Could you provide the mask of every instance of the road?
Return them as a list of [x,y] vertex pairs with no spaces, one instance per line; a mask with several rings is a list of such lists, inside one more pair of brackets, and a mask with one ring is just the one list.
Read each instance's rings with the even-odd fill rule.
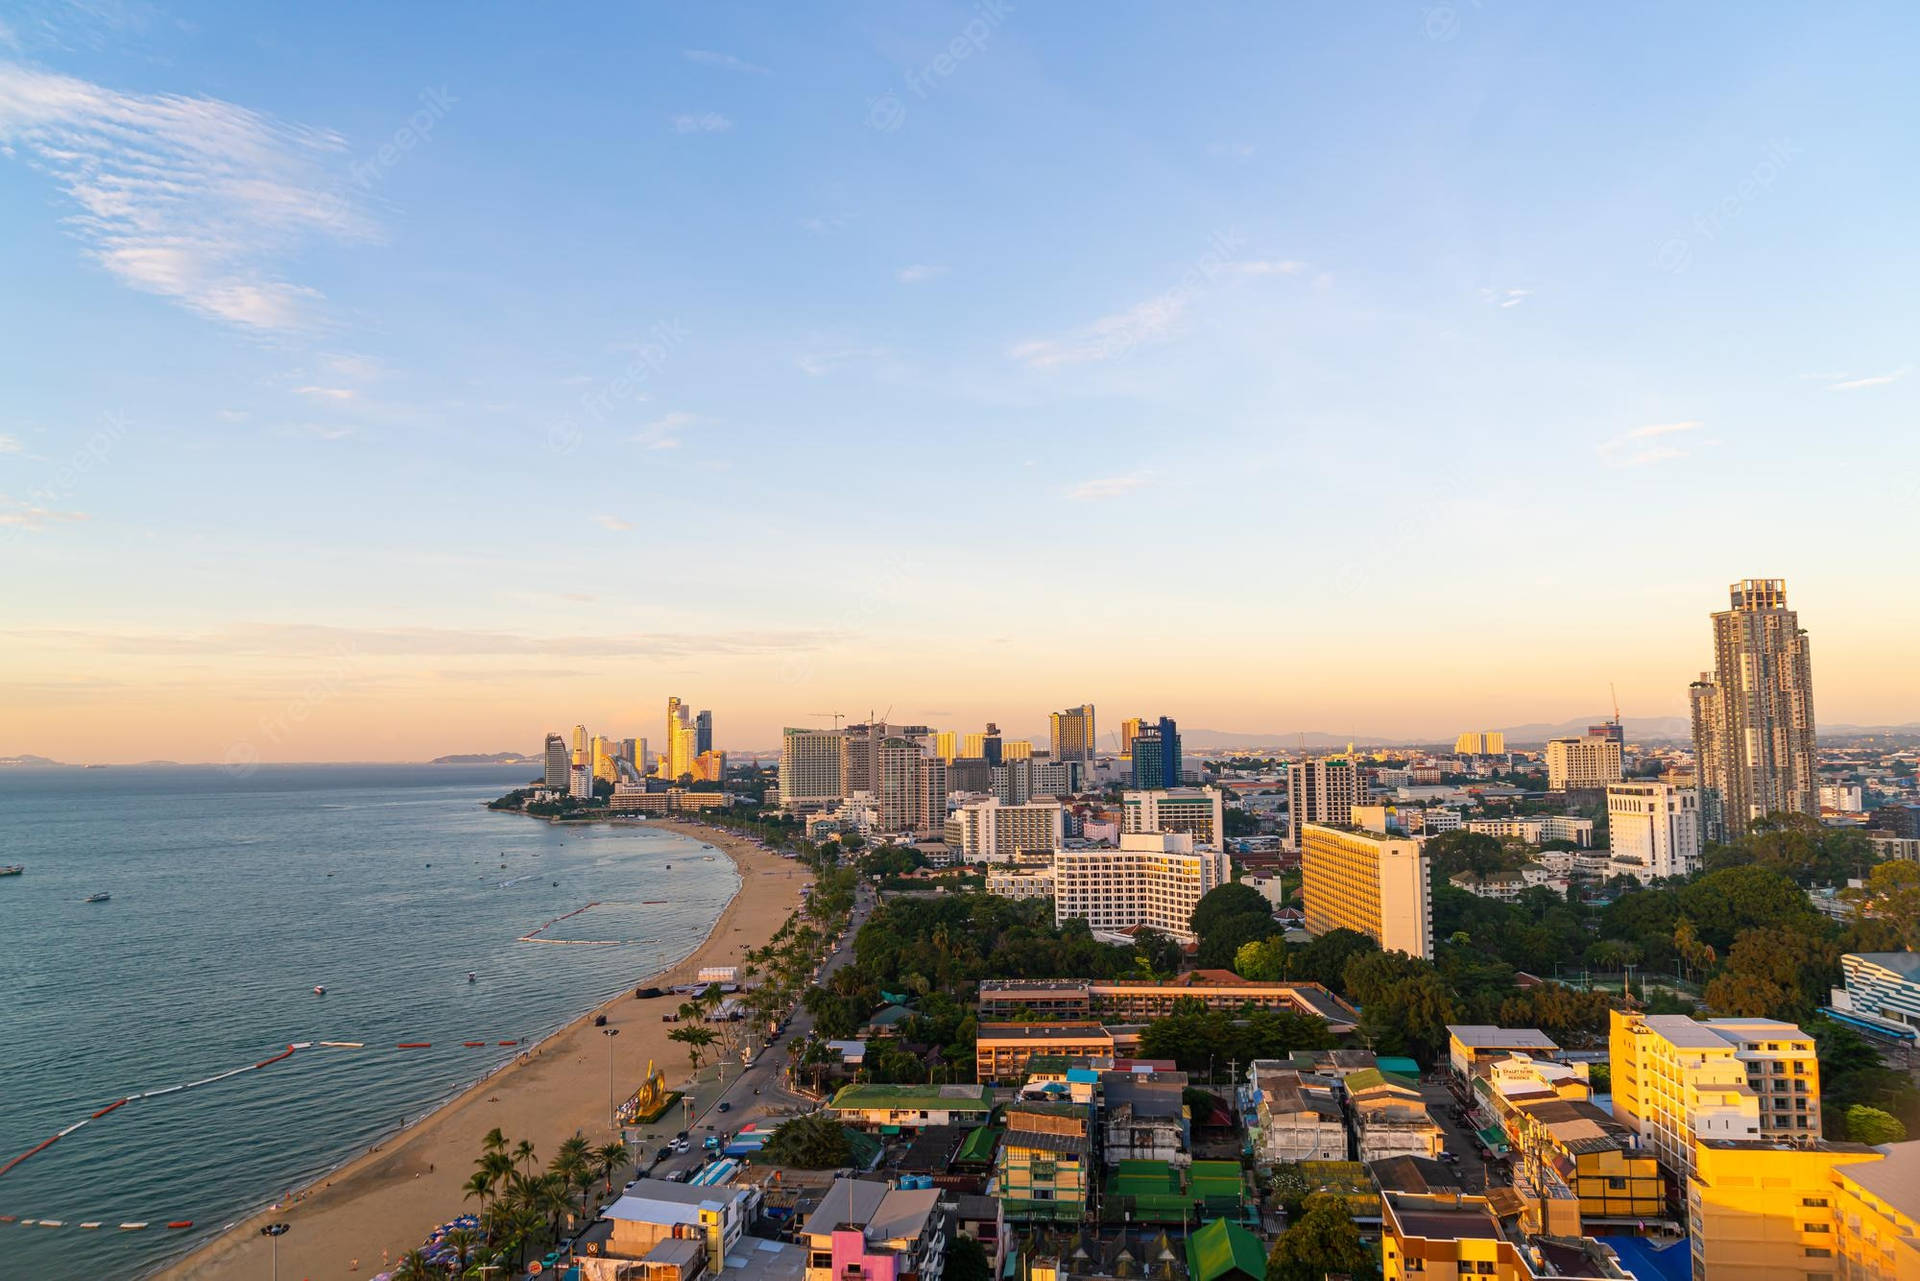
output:
[[[692,1106],[683,1105],[676,1115],[639,1132],[638,1174],[663,1177],[675,1170],[696,1171],[707,1162],[700,1143],[710,1134],[729,1134],[750,1121],[775,1118],[812,1110],[817,1104],[812,1098],[789,1091],[783,1082],[788,1048],[812,1033],[813,1016],[800,1005],[792,1013],[785,1034],[761,1052],[754,1064],[742,1069],[738,1062],[702,1069],[696,1081],[685,1089]],[[829,955],[820,974],[822,980],[853,960],[852,941],[876,904],[871,890],[863,885],[858,887],[845,942]],[[654,1162],[653,1156],[683,1128],[689,1132],[692,1151]],[[722,1101],[729,1105],[725,1113],[718,1110]]]

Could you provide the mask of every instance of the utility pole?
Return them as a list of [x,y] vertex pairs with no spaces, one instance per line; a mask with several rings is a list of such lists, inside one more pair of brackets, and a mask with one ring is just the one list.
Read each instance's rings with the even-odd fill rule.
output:
[[619,1112],[615,1079],[614,1050],[614,1040],[619,1034],[620,1029],[609,1027],[601,1029],[608,1045],[610,1126],[617,1132],[619,1128]]

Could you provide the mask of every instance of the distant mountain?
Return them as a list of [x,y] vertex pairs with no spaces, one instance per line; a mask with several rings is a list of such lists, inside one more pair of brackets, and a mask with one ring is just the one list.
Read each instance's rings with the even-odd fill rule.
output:
[[[1451,746],[1452,735],[1443,739],[1428,735],[1383,736],[1375,734],[1344,734],[1319,731],[1223,731],[1205,728],[1181,729],[1182,747],[1206,752],[1240,747],[1251,750],[1340,750],[1350,743],[1365,748],[1426,745]],[[1584,734],[1587,728],[1610,719],[1608,713],[1556,723],[1537,722],[1500,729],[1510,746],[1537,745],[1553,737]],[[1626,736],[1631,741],[1686,740],[1691,738],[1691,723],[1686,717],[1650,717],[1623,719]]]
[[499,752],[490,754],[458,754],[441,756],[432,759],[429,763],[436,765],[500,764],[506,765],[529,764],[535,763],[540,759],[516,752]]
[[[1554,723],[1533,723],[1507,727],[1502,730],[1509,744],[1540,744],[1551,738],[1584,735],[1588,727],[1601,724],[1611,719],[1611,714],[1602,712],[1591,716]],[[1691,740],[1692,723],[1687,717],[1668,717],[1622,718],[1626,738],[1631,741]]]
[[40,756],[24,754],[20,755],[0,757],[0,766],[44,767],[63,766],[63,762]]
[[1421,741],[1417,739],[1343,735],[1323,732],[1223,731],[1203,728],[1189,729],[1182,727],[1179,732],[1183,749],[1211,751],[1233,748],[1270,750],[1281,749],[1333,749],[1344,748],[1350,741],[1358,746],[1387,746]]

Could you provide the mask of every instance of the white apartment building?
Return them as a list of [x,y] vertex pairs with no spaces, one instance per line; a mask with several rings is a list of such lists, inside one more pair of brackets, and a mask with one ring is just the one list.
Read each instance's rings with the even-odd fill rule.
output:
[[1122,834],[1119,849],[1055,849],[1053,860],[1056,923],[1082,918],[1097,933],[1113,934],[1138,926],[1149,927],[1184,943],[1196,941],[1189,920],[1201,897],[1231,878],[1230,861],[1227,853],[1197,847],[1190,834]]
[[594,778],[590,766],[583,762],[577,761],[569,766],[569,794],[572,798],[584,800],[592,799]]
[[1322,758],[1289,762],[1288,770],[1289,812],[1289,848],[1301,851],[1304,828],[1310,824],[1347,825],[1351,820],[1351,806],[1367,801],[1364,771],[1357,761],[1346,758]]
[[1011,806],[994,798],[965,804],[948,815],[945,822],[945,842],[962,862],[1007,862],[1023,852],[1056,850],[1064,839],[1064,809],[1058,801],[1037,801]]
[[1864,808],[1863,788],[1856,784],[1821,784],[1818,789],[1818,805],[1821,810],[1848,813],[1862,812]]
[[835,804],[844,797],[842,759],[845,737],[841,732],[788,727],[783,732],[779,774],[780,802],[783,808],[819,808]]
[[1122,833],[1183,833],[1193,836],[1196,844],[1218,848],[1224,843],[1224,794],[1218,787],[1128,791],[1122,797]]
[[1555,840],[1565,840],[1587,848],[1592,844],[1594,824],[1592,820],[1563,815],[1524,815],[1511,817],[1468,820],[1465,825],[1470,832],[1502,839],[1513,839],[1536,845]]
[[1015,899],[1054,898],[1055,884],[1053,864],[1050,857],[1047,861],[1020,861],[990,865],[986,882],[987,893]]
[[1610,784],[1606,791],[1613,870],[1645,882],[1658,878],[1686,875],[1699,869],[1701,856],[1701,830],[1698,791],[1656,781],[1635,781]]
[[1463,826],[1463,819],[1460,811],[1438,807],[1424,809],[1423,820],[1423,831],[1428,834],[1436,834],[1458,830]]
[[1545,747],[1550,790],[1597,789],[1621,780],[1623,776],[1622,744],[1610,737],[1590,735],[1551,739]]

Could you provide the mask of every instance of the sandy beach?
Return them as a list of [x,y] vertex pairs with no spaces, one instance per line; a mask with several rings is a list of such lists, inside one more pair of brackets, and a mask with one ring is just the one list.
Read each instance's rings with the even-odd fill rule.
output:
[[[269,1272],[269,1242],[258,1233],[260,1225],[284,1220],[292,1229],[278,1239],[279,1275],[292,1279],[368,1278],[419,1245],[438,1224],[475,1208],[461,1193],[487,1132],[498,1126],[511,1140],[530,1139],[543,1162],[577,1130],[598,1144],[609,1141],[607,1041],[591,1019],[601,1013],[621,1034],[613,1040],[616,1079],[623,1095],[638,1085],[653,1058],[676,1086],[690,1076],[685,1048],[666,1039],[671,1027],[660,1019],[680,998],[636,999],[629,992],[583,1015],[530,1053],[469,1089],[426,1118],[303,1189],[290,1204],[238,1222],[215,1240],[157,1274],[164,1279],[254,1280]],[[691,981],[699,966],[735,964],[747,949],[765,943],[800,901],[800,891],[810,878],[803,867],[722,830],[669,821],[650,824],[711,844],[733,859],[743,883],[703,943],[682,962],[662,972],[633,975],[632,986],[662,986]]]

